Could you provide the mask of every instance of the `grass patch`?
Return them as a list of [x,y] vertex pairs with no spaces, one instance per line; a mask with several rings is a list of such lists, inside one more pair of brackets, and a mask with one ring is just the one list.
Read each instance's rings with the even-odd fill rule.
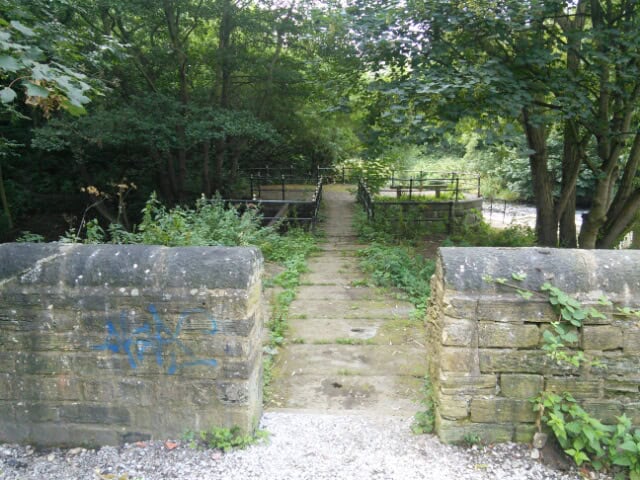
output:
[[183,440],[188,443],[191,448],[215,449],[227,452],[236,449],[243,449],[260,441],[268,437],[268,433],[263,430],[257,430],[255,434],[243,434],[239,427],[225,428],[216,427],[209,430],[205,430],[197,432],[189,431],[183,436]]
[[[307,257],[317,249],[316,241],[312,234],[299,230],[291,230],[286,237],[287,243],[272,251],[275,260],[283,263],[285,270],[273,279],[274,284],[279,286],[284,290],[276,295],[267,327],[269,331],[269,341],[263,350],[265,355],[263,362],[264,371],[263,392],[265,402],[269,401],[272,396],[273,369],[275,358],[284,343],[288,328],[289,307],[295,298],[300,284],[300,276],[307,271]],[[306,315],[300,315],[299,318],[306,318]]]
[[429,377],[425,375],[423,385],[421,391],[422,394],[421,403],[423,405],[424,409],[415,414],[411,429],[414,434],[424,434],[433,432],[435,424],[435,410],[433,386]]
[[371,339],[365,339],[345,338],[339,338],[335,339],[334,343],[340,345],[371,345],[376,343]]
[[534,246],[536,241],[535,231],[529,227],[516,225],[501,229],[493,227],[483,221],[460,227],[443,243],[443,246],[477,246],[500,247],[523,247]]

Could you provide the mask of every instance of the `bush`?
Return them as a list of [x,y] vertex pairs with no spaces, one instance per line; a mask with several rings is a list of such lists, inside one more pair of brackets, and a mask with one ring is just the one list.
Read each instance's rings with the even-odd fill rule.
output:
[[427,259],[418,254],[409,246],[395,245],[387,245],[376,242],[358,252],[362,258],[361,265],[364,271],[370,275],[374,283],[379,286],[400,288],[412,303],[418,307],[423,307],[430,294],[430,279],[435,269],[435,262]]
[[442,246],[481,246],[504,247],[521,247],[534,246],[536,241],[535,232],[529,227],[517,225],[502,229],[493,227],[483,221],[480,221],[475,223],[458,227],[455,231]]

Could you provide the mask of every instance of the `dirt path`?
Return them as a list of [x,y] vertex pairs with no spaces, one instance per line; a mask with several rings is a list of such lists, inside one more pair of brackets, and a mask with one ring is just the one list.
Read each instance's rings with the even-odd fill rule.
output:
[[300,290],[290,309],[288,344],[279,357],[270,409],[292,409],[318,412],[383,414],[410,417],[420,408],[417,402],[426,369],[426,357],[424,331],[422,322],[409,320],[412,305],[396,299],[394,293],[368,286],[357,265],[356,251],[364,246],[358,243],[352,225],[356,196],[345,186],[331,185],[325,187],[323,205],[325,221],[320,225],[326,238],[321,251],[309,260],[309,272],[303,276]]

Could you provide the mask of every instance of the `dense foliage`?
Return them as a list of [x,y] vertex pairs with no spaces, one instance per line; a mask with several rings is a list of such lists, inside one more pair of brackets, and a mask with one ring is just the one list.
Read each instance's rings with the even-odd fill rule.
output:
[[[17,219],[18,227],[36,229],[27,222],[43,212],[50,226],[52,217],[64,214],[69,224],[76,228],[84,207],[95,204],[91,215],[98,213],[102,224],[118,223],[129,229],[152,191],[157,191],[162,202],[171,206],[216,193],[232,194],[236,183],[246,181],[239,172],[265,166],[292,166],[301,173],[346,158],[359,148],[350,114],[337,107],[351,78],[357,74],[351,45],[345,41],[346,25],[334,3],[281,2],[242,0],[129,0],[125,1],[75,0],[34,1],[6,0],[0,10],[0,177],[3,211],[0,235]],[[119,200],[119,184],[135,185],[124,203]]]
[[[562,0],[506,1],[485,0],[465,1],[414,0],[391,2],[362,0],[352,10],[363,57],[374,74],[369,111],[381,144],[409,136],[418,141],[431,141],[459,128],[471,126],[490,142],[513,146],[524,145],[537,209],[537,237],[541,244],[575,246],[577,237],[574,218],[578,177],[588,169],[594,182],[589,195],[591,207],[580,232],[580,247],[611,247],[632,222],[640,204],[640,185],[636,179],[640,157],[640,134],[635,127],[640,104],[640,38],[638,26],[640,7],[636,1]],[[560,172],[554,172],[550,156],[550,141],[555,137],[562,142]],[[521,140],[514,142],[514,134],[519,134]]]
[[[483,0],[463,1],[417,0],[337,2],[278,2],[274,0],[33,0],[4,0],[0,18],[0,236],[9,239],[43,221],[43,230],[77,227],[84,208],[93,204],[102,224],[119,223],[129,230],[152,191],[170,207],[213,194],[231,195],[247,179],[243,172],[264,166],[292,168],[300,173],[337,165],[371,176],[400,169],[474,171],[483,175],[483,193],[535,201],[537,212],[536,232],[539,244],[610,248],[636,223],[640,206],[640,135],[636,127],[640,110],[640,5],[634,0]],[[575,209],[580,203],[590,208],[578,236],[575,224]],[[125,201],[119,185],[132,185]]]

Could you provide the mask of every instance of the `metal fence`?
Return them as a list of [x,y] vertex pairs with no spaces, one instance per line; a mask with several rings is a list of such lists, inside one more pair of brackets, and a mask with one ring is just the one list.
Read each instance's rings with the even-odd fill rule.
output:
[[457,188],[453,190],[449,199],[427,201],[416,196],[414,200],[398,195],[395,199],[392,195],[386,199],[376,201],[365,181],[361,179],[358,184],[357,201],[363,206],[369,220],[379,223],[401,226],[408,229],[408,224],[437,223],[445,225],[449,233],[453,232],[456,222],[466,218],[471,219],[479,217],[482,206],[482,198],[475,195],[470,199],[461,199],[460,182],[454,182]]
[[392,173],[389,183],[380,189],[380,193],[393,193],[399,198],[406,195],[410,200],[414,194],[419,195],[430,192],[434,193],[436,198],[441,198],[442,195],[458,200],[472,196],[480,198],[480,176],[476,174],[467,174],[456,172],[437,172],[415,171],[400,171]]
[[282,199],[264,199],[260,198],[244,199],[222,199],[226,206],[233,206],[241,210],[248,208],[258,208],[263,214],[263,221],[269,225],[280,224],[306,226],[314,230],[318,221],[320,205],[322,199],[323,185],[323,179],[319,177],[312,194],[309,200],[297,200],[284,198],[288,190],[283,190]]

